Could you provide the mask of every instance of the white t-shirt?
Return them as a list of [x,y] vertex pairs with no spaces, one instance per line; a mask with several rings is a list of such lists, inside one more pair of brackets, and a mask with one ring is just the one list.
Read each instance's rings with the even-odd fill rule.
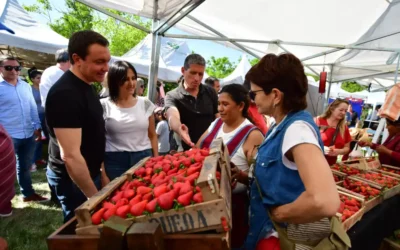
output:
[[168,123],[166,120],[163,120],[159,122],[156,127],[156,132],[158,136],[158,151],[162,153],[165,153],[170,151],[169,135],[170,131]]
[[45,108],[45,104],[48,93],[50,89],[58,80],[64,73],[60,68],[54,65],[50,67],[43,71],[43,73],[41,77],[41,82],[39,86],[40,94],[43,108],[44,106]]
[[106,152],[120,152],[124,151],[129,152],[133,152],[142,151],[147,149],[151,149],[151,143],[148,136],[149,118],[153,113],[155,107],[153,103],[147,99],[142,97],[137,97],[138,99],[136,105],[130,108],[120,108],[108,98],[100,99],[103,107],[103,116],[105,120],[106,134]]

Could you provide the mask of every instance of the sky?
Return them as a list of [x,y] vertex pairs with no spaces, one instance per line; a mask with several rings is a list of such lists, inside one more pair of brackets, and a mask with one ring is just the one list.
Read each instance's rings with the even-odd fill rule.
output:
[[[207,61],[211,56],[218,57],[222,57],[226,56],[233,62],[237,63],[243,52],[222,45],[214,42],[197,40],[187,40],[188,45],[191,50],[197,53],[202,55]],[[50,0],[51,4],[53,4],[57,9],[62,10],[66,9],[64,0]],[[43,16],[39,14],[31,13],[29,14],[37,21],[44,24],[47,24],[47,19]],[[31,5],[37,3],[37,0],[17,0],[22,5]],[[177,29],[171,29],[169,33],[174,34],[185,34]],[[61,16],[57,11],[52,11],[51,14],[52,18],[57,18]]]

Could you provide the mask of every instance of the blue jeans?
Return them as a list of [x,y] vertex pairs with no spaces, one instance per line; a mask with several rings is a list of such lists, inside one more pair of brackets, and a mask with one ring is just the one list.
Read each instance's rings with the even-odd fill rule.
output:
[[[36,144],[32,164],[36,162],[37,161],[42,159],[42,150],[43,142],[41,141],[37,141]],[[41,123],[43,133],[45,131],[45,127],[46,127],[44,119],[45,119],[44,113],[40,113],[42,114],[39,114],[39,118]]]
[[12,138],[13,143],[16,157],[17,179],[20,187],[21,192],[24,197],[29,197],[35,193],[32,186],[31,176],[30,169],[32,162],[34,152],[35,148],[35,138],[33,135],[32,137],[23,139]]
[[[67,173],[60,174],[56,173],[48,167],[46,175],[47,175],[48,182],[51,188],[55,193],[61,205],[63,212],[64,219],[64,223],[71,219],[75,215],[74,213],[75,209],[88,200],[86,197],[75,183],[71,179]],[[100,191],[101,184],[100,175],[92,180]]]
[[106,152],[105,155],[104,164],[106,173],[110,180],[110,181],[120,176],[129,169],[145,157],[152,156],[152,150],[150,149],[134,152]]

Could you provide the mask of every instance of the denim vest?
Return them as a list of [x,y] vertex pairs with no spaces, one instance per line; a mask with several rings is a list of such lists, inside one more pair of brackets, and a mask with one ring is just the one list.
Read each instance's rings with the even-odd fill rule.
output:
[[314,122],[312,117],[306,110],[293,113],[289,113],[283,121],[277,126],[270,129],[263,144],[259,147],[258,154],[256,161],[255,175],[258,181],[263,197],[261,198],[255,181],[251,181],[250,192],[250,228],[245,245],[245,249],[250,250],[255,249],[258,241],[266,236],[273,226],[266,209],[271,207],[278,206],[290,203],[297,199],[301,193],[305,191],[305,188],[297,170],[292,170],[284,166],[282,159],[282,145],[285,133],[288,127],[296,121],[304,121],[310,124],[318,134],[318,138],[321,149],[323,149],[323,143],[320,136],[318,128]]

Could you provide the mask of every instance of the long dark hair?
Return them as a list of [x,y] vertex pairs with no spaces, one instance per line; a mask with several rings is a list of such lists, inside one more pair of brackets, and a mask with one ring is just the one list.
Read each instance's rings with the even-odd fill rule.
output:
[[33,83],[33,79],[36,78],[36,76],[41,75],[42,75],[42,73],[38,71],[36,67],[31,67],[33,68],[28,69],[28,76],[31,82]]
[[249,115],[248,111],[250,103],[250,98],[248,94],[248,91],[242,85],[238,84],[228,84],[230,85],[226,85],[220,90],[219,94],[226,93],[227,93],[236,104],[239,105],[244,102],[244,107],[242,111],[242,113],[243,117],[247,118],[252,123],[254,122],[253,121]]
[[[109,96],[111,100],[112,100],[115,104],[118,99],[120,86],[121,86],[125,83],[127,76],[128,69],[130,69],[134,72],[135,78],[136,80],[137,78],[137,73],[133,65],[128,62],[124,61],[116,61],[110,66],[107,77],[108,82]],[[133,96],[136,96],[136,90],[134,94]]]

